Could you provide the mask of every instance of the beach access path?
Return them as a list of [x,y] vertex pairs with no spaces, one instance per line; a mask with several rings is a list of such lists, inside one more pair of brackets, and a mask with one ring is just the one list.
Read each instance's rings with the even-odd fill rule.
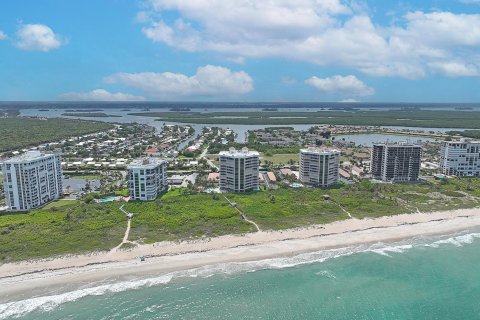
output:
[[[181,271],[211,265],[235,262],[243,262],[298,255],[303,253],[379,243],[388,243],[421,236],[438,235],[451,235],[461,231],[480,229],[480,208],[426,213],[417,213],[388,216],[372,219],[349,219],[322,225],[316,225],[303,228],[275,231],[261,231],[244,234],[231,235],[178,242],[162,242],[139,245],[126,250],[118,250],[111,254],[107,252],[97,252],[81,255],[72,255],[39,260],[25,261],[0,265],[0,302],[10,301],[25,294],[32,295],[48,294],[65,287],[84,286],[89,283],[99,283],[124,280],[141,277],[156,276],[175,271]],[[146,257],[145,261],[139,261],[141,256]]]

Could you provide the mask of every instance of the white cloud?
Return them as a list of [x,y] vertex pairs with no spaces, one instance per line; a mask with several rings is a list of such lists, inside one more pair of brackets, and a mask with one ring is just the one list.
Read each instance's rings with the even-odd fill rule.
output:
[[[438,73],[438,69],[430,66],[459,60],[471,62],[476,68],[480,68],[480,63],[476,57],[480,43],[480,14],[457,14],[449,12],[410,12],[402,17],[395,17],[393,25],[383,25],[374,24],[368,14],[368,10],[360,9],[356,2],[345,2],[338,0],[299,0],[294,2],[285,0],[259,1],[237,0],[199,0],[195,1],[175,0],[150,0],[150,9],[152,20],[142,30],[146,37],[155,42],[161,42],[178,49],[192,52],[211,51],[220,53],[231,59],[248,58],[276,57],[308,62],[324,66],[353,68],[365,74],[376,76],[397,76],[407,78],[420,78],[432,73]],[[168,23],[160,18],[164,12],[175,11],[180,16],[175,22]]]
[[1,29],[0,31],[0,40],[4,40],[8,37],[7,36]]
[[59,48],[63,43],[62,39],[56,34],[55,34],[51,28],[45,25],[41,24],[24,24],[19,27],[16,33],[17,39],[15,43],[15,46],[22,50],[37,51],[41,51],[46,52],[50,50]]
[[352,96],[369,96],[374,94],[374,89],[368,86],[353,75],[342,76],[340,75],[335,75],[335,76],[324,78],[319,78],[314,76],[306,80],[305,79],[305,83],[314,87],[319,91],[323,92],[345,94]]
[[234,63],[241,65],[245,65],[246,62],[244,57],[240,56],[234,56],[232,57],[228,57],[227,60]]
[[358,100],[351,98],[346,98],[348,99],[344,99],[338,102],[345,103],[355,103],[359,102]]
[[87,92],[72,92],[66,93],[61,95],[61,98],[65,100],[76,101],[142,101],[146,99],[142,96],[138,96],[117,92],[119,93],[110,93],[109,91],[102,89],[97,89]]
[[449,12],[441,12],[425,13],[421,11],[406,13],[405,18],[407,24],[407,28],[396,28],[392,30],[392,36],[403,41],[409,40],[409,43],[413,45],[420,45],[422,50],[426,46],[432,49],[441,50],[452,49],[456,46],[473,47],[480,45],[480,14],[456,14]]
[[440,74],[451,77],[465,77],[480,76],[480,70],[477,65],[467,64],[463,62],[459,61],[453,61],[449,62],[442,62],[432,63],[429,65],[431,69],[435,72],[435,71]]
[[134,22],[139,23],[146,23],[151,21],[151,18],[148,12],[144,11],[141,11],[137,13],[134,19]]
[[292,85],[297,83],[297,80],[293,78],[287,76],[284,76],[280,77],[280,80],[282,84],[287,85]]
[[249,75],[243,71],[234,72],[227,68],[217,66],[207,65],[198,68],[195,75],[189,76],[184,74],[168,72],[160,73],[151,72],[133,73],[119,73],[109,76],[104,79],[107,83],[119,83],[144,90],[148,95],[157,98],[175,99],[179,97],[200,96],[228,96],[244,94],[248,93],[253,90],[253,81]]

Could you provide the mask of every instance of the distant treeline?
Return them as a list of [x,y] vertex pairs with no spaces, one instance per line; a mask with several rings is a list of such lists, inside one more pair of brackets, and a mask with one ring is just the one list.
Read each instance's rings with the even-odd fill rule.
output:
[[18,149],[49,142],[56,141],[71,137],[95,132],[104,131],[113,127],[110,123],[81,120],[76,120],[56,118],[44,119],[21,117],[14,117],[12,118],[0,118],[0,152]]
[[64,111],[71,112],[100,112],[104,110],[102,109],[92,109],[89,108],[85,109],[67,109]]
[[121,117],[123,116],[115,115],[111,115],[101,112],[65,112],[67,113],[63,113],[62,116],[81,117],[93,117],[91,118],[100,117]]
[[[331,102],[280,102],[276,103],[268,102],[182,102],[181,107],[196,109],[216,109],[220,108],[225,109],[255,109],[260,110],[264,108],[276,108],[281,109],[285,108],[328,109],[338,110],[353,109],[365,109],[372,108],[379,109],[383,108],[394,109],[408,108],[412,107],[424,109],[432,108],[439,109],[447,109],[479,107],[479,104],[439,103],[393,103]],[[0,109],[37,109],[41,108],[48,109],[102,109],[113,108],[118,110],[123,109],[162,108],[168,109],[180,106],[178,102],[157,102],[139,101],[117,102],[96,102],[74,101],[38,102],[5,102],[0,101]]]
[[463,131],[448,131],[447,133],[451,135],[458,135],[469,138],[480,139],[480,130],[467,130]]
[[249,125],[284,125],[307,124],[311,125],[318,124],[345,125],[372,126],[390,126],[436,128],[455,128],[480,129],[480,112],[470,111],[420,110],[410,111],[402,110],[391,110],[387,111],[357,111],[347,112],[343,111],[289,112],[214,112],[207,113],[195,112],[180,113],[158,112],[130,113],[130,115],[157,117],[158,121],[201,124],[226,124]]

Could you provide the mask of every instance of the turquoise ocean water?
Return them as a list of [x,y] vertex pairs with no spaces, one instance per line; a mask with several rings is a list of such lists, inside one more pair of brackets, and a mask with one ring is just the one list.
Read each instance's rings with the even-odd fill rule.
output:
[[420,238],[392,244],[379,244],[339,249],[301,255],[296,257],[272,259],[255,262],[218,265],[146,279],[135,279],[107,285],[99,285],[59,294],[0,304],[0,319],[11,318],[34,319],[480,319],[480,233],[471,231],[459,234],[433,238]]

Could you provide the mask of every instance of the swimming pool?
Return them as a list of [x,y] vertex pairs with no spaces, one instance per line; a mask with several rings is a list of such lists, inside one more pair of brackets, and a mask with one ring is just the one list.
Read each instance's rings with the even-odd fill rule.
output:
[[118,197],[110,197],[108,198],[96,200],[98,201],[96,202],[103,203],[117,201],[119,200]]

